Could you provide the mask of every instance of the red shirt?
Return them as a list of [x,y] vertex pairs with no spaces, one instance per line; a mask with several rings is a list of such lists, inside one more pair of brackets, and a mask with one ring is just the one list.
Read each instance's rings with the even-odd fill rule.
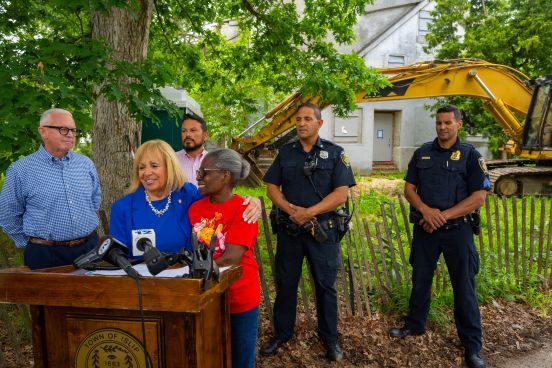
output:
[[224,252],[226,244],[239,245],[247,248],[239,263],[242,267],[242,276],[230,288],[229,297],[230,313],[234,314],[249,311],[260,304],[260,286],[258,276],[258,266],[255,260],[253,249],[258,233],[258,223],[249,224],[243,220],[242,214],[247,206],[243,204],[243,198],[235,194],[230,200],[223,203],[212,204],[208,196],[194,203],[190,206],[188,214],[192,227],[192,231],[197,234],[200,242],[209,245],[212,233],[216,231],[218,238],[214,258],[220,257]]

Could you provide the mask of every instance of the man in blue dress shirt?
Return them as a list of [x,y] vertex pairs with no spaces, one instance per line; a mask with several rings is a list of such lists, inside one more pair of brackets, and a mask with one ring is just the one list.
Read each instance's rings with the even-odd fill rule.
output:
[[100,183],[94,164],[89,158],[71,151],[79,131],[70,112],[55,108],[46,111],[42,114],[38,130],[43,142],[37,151],[13,163],[6,172],[5,180],[0,196],[0,226],[13,240],[17,247],[25,247],[24,256],[24,263],[32,269],[46,268],[71,264],[74,259],[92,249],[98,240],[96,229],[98,225],[97,211],[100,205]]

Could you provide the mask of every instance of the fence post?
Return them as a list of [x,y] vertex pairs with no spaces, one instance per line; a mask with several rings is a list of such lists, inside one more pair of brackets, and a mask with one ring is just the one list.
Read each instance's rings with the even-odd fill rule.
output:
[[263,196],[258,196],[261,203],[263,229],[265,237],[267,251],[269,256],[269,262],[271,270],[272,277],[274,285],[276,285],[275,264],[274,265],[275,260],[272,243],[271,232],[269,228],[269,221],[267,213]]
[[368,225],[366,218],[364,218],[363,221],[364,229],[367,239],[367,241],[371,257],[375,275],[378,286],[378,290],[381,296],[383,305],[387,302],[387,295],[383,292],[384,288],[383,282],[382,280],[377,261],[377,259],[372,240]]
[[493,233],[491,223],[491,218],[490,207],[489,196],[486,196],[485,201],[485,209],[487,228],[487,235],[489,250],[489,254],[490,266],[491,274],[494,274],[494,266],[493,243]]
[[[351,238],[350,232],[347,232],[346,237],[347,250],[349,271],[349,278],[351,285],[351,291],[353,291],[353,295],[351,295],[351,303],[355,302],[355,307],[352,303],[352,310],[354,316],[356,310],[360,311],[359,312],[360,316],[363,316],[363,305],[361,293],[359,292],[359,288],[358,284],[357,277],[355,270],[354,257],[352,253]],[[361,279],[361,284],[363,284],[362,281]]]
[[388,221],[385,209],[385,204],[381,202],[380,206],[383,222],[383,224],[386,236],[392,264],[396,277],[395,276],[398,285],[402,285],[402,280],[395,254],[394,247],[388,223]]
[[413,244],[412,243],[412,238],[409,218],[406,212],[405,204],[404,203],[403,196],[400,194],[398,194],[398,197],[402,216],[403,222],[407,235],[407,237],[409,245]]
[[[550,202],[549,215],[548,228],[547,245],[547,249],[545,253],[545,261],[543,277],[546,283],[547,277],[547,271],[549,267],[549,259],[551,250],[552,230],[552,202]],[[550,270],[551,276],[552,274],[552,270]]]
[[274,326],[273,319],[273,313],[268,284],[266,280],[266,277],[263,266],[258,241],[255,241],[254,252],[255,258],[259,267],[259,275],[263,297],[263,303],[266,310],[269,316],[269,321],[270,319],[271,326]]
[[544,240],[545,218],[545,201],[544,197],[540,197],[540,210],[539,243],[538,251],[537,266],[537,273],[540,275],[542,271],[543,265],[543,244]]
[[516,285],[519,285],[519,253],[518,230],[517,201],[515,195],[512,198],[512,204],[513,231],[513,235],[514,239],[513,240],[514,262],[514,274],[516,282]]
[[502,268],[502,259],[501,236],[500,217],[500,213],[498,207],[498,196],[494,195],[493,194],[493,199],[495,215],[495,220],[496,232],[497,236],[496,238],[497,242],[496,243],[497,247],[496,248],[497,252],[498,264],[498,272],[501,272]]
[[399,255],[401,260],[405,281],[408,285],[410,282],[410,274],[408,270],[408,264],[405,257],[403,243],[402,244],[401,234],[395,210],[393,203],[390,207],[391,211],[392,220],[394,225],[395,232],[397,235],[397,244],[399,251]]
[[[372,281],[372,277],[370,269],[368,265],[367,256],[365,246],[363,239],[362,228],[360,218],[358,211],[354,211],[355,220],[358,237],[360,244],[362,258],[366,274],[367,281],[367,285],[370,290],[373,288]],[[350,187],[349,191],[351,198],[354,203],[355,200],[354,191]],[[358,254],[358,246],[357,248],[357,252]],[[357,254],[359,257],[361,256]],[[359,264],[360,267],[360,261]],[[362,271],[361,274],[362,276]]]
[[533,232],[535,221],[535,197],[531,197],[531,205],[530,224],[529,233],[530,237],[529,250],[529,255],[528,272],[530,273],[532,269],[533,264],[534,248],[534,230]]
[[525,195],[522,198],[522,224],[521,247],[521,251],[522,273],[522,285],[525,286],[527,281],[527,258],[526,260],[527,252],[527,242],[526,219],[526,211],[527,205]]
[[506,273],[508,278],[510,278],[510,268],[509,245],[509,220],[507,202],[506,197],[503,196],[502,199],[503,216],[504,222],[504,260]]
[[386,283],[387,289],[389,292],[391,289],[391,284],[387,266],[385,252],[382,239],[380,230],[379,223],[375,222],[376,235],[378,242],[380,252],[382,267],[382,271],[383,271]]

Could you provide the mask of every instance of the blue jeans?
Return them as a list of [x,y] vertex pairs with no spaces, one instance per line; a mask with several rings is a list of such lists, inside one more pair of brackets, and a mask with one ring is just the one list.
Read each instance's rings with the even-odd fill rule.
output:
[[255,366],[256,348],[256,343],[258,334],[259,314],[259,306],[245,312],[230,315],[231,335],[232,367],[239,368],[252,368]]

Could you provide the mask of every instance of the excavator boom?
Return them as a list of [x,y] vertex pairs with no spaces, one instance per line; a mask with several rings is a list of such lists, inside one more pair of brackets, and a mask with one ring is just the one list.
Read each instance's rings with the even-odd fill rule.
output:
[[[460,59],[456,60],[444,61],[437,60],[418,63],[402,67],[378,69],[380,73],[387,75],[391,86],[382,89],[375,94],[370,94],[360,90],[356,95],[356,103],[451,96],[462,96],[480,98],[483,102],[484,106],[501,126],[510,140],[504,149],[508,153],[530,159],[552,162],[552,149],[542,149],[542,139],[536,140],[541,144],[536,150],[533,146],[528,148],[522,143],[527,136],[523,123],[519,119],[528,116],[534,91],[530,86],[530,79],[519,71],[506,66],[473,59]],[[257,123],[268,122],[255,134],[246,138],[243,134],[233,139],[232,147],[253,162],[261,147],[281,137],[295,126],[295,116],[298,106],[305,102],[312,102],[324,109],[325,105],[319,103],[319,96],[305,96],[295,93],[282,102]],[[547,116],[550,104],[549,98],[541,110],[536,135],[547,133],[552,140],[552,127],[545,133],[543,122],[548,118],[552,126],[552,118]],[[502,167],[501,176],[507,176],[509,170]],[[511,187],[506,194],[513,194]],[[538,175],[549,175],[540,171]],[[515,191],[519,191],[521,187],[517,186]],[[549,174],[552,180],[552,168]]]

